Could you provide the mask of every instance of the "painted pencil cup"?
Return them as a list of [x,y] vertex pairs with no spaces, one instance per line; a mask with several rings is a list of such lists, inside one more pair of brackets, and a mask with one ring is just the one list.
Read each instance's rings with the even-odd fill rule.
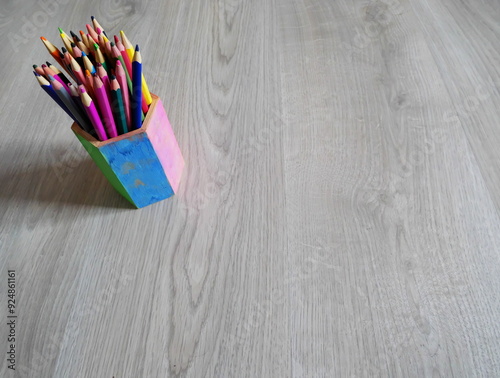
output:
[[83,130],[74,122],[72,130],[96,164],[116,190],[137,208],[141,208],[172,196],[177,192],[184,164],[183,158],[160,98],[152,94],[153,100],[144,120],[141,128],[105,141],[99,141]]

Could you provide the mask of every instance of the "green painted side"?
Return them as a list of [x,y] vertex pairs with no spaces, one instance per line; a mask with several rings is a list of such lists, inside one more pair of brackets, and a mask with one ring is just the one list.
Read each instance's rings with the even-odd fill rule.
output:
[[105,158],[98,149],[89,142],[77,134],[75,134],[83,146],[85,148],[96,164],[105,176],[115,189],[133,205],[137,207],[125,188],[119,180],[111,168],[109,164]]

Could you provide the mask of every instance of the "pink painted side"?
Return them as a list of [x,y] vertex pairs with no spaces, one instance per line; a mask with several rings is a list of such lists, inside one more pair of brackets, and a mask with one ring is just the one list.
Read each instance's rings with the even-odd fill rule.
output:
[[177,192],[184,165],[184,160],[180,150],[161,100],[159,98],[152,116],[153,118],[149,120],[148,127],[146,132],[151,143],[161,163],[170,184],[174,192]]

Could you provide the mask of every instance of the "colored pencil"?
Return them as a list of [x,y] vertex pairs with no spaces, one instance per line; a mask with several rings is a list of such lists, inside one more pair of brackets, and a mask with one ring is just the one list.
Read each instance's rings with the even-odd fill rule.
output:
[[74,32],[70,30],[70,35],[72,36],[73,40],[73,41],[75,44],[81,41],[79,37]]
[[[132,65],[127,52],[123,44],[117,36],[115,35],[114,37],[115,41],[115,45],[118,50],[119,50],[128,73],[130,78],[132,77]],[[148,109],[148,105],[145,96],[144,92],[143,90],[142,98],[142,102],[141,104],[143,113],[147,113]]]
[[115,76],[112,75],[110,78],[110,95],[112,111],[116,126],[118,134],[123,134],[128,132],[127,124],[125,115],[125,111],[123,101],[121,90],[118,82]]
[[95,130],[98,137],[102,142],[108,139],[105,130],[93,101],[86,91],[84,86],[79,86],[80,95],[82,103],[87,114]]
[[[111,42],[110,44],[111,48],[111,53],[113,58],[115,62],[120,61],[123,67],[126,68],[126,66],[122,56],[120,52],[114,43],[115,42]],[[125,68],[125,72],[129,89],[129,91],[132,91],[132,81],[131,77],[126,69]]]
[[98,104],[102,121],[106,130],[107,135],[112,138],[118,136],[117,131],[108,97],[103,83],[97,74],[94,78],[94,91],[96,100]]
[[52,69],[45,65],[42,65],[43,70],[46,78],[53,77],[55,81],[59,82],[68,93],[69,95],[69,89],[67,85]]
[[64,74],[64,73],[59,70],[56,66],[51,64],[50,62],[46,61],[47,66],[53,70],[65,83],[67,86],[70,82],[70,81]]
[[88,32],[87,34],[87,39],[90,45],[91,44],[98,43],[98,40],[95,40]]
[[93,46],[95,53],[95,62],[98,63],[102,64],[107,71],[109,72],[107,68],[105,59],[102,53],[100,46],[96,43],[94,43]]
[[82,51],[73,43],[72,42],[71,46],[73,50],[73,53],[71,54],[76,60],[81,67],[83,67],[83,58]]
[[125,64],[125,66],[131,78],[132,74],[132,69],[131,60],[123,44],[117,36],[115,34],[114,38],[115,44],[118,49],[119,50]]
[[96,32],[99,36],[103,35],[102,36],[105,42],[108,42],[109,40],[106,35],[101,28],[95,28]]
[[93,77],[90,73],[89,70],[85,70],[85,86],[88,93],[93,99],[95,95],[94,90],[94,82]]
[[[133,46],[128,39],[123,31],[120,31],[121,39],[126,51],[129,56],[129,59],[132,61],[134,53],[134,49]],[[152,98],[146,81],[144,77],[144,75],[142,75],[142,89],[144,97],[145,97],[146,103],[149,106],[152,102]]]
[[94,66],[86,54],[82,52],[83,66],[84,64],[85,69],[89,70],[92,75],[95,74],[96,70]]
[[87,47],[82,41],[77,42],[76,44],[81,51],[88,55],[89,55],[90,50]]
[[67,50],[72,54],[73,54],[73,50],[71,46],[72,41],[71,40],[64,31],[60,28],[58,28],[60,33],[60,36]]
[[130,97],[125,72],[123,67],[120,61],[116,61],[115,75],[117,80],[120,86],[122,94],[123,102],[124,106],[127,125],[128,130],[131,130],[132,121],[131,120],[130,101]]
[[77,107],[72,98],[69,92],[63,87],[61,83],[57,81],[50,74],[49,80],[54,90],[61,100],[71,113],[71,116],[77,124],[79,124],[84,130],[89,131],[91,129],[89,124],[90,122],[85,114]]
[[81,38],[81,39],[83,43],[86,47],[90,49],[91,48],[91,44],[90,46],[89,41],[86,34],[81,30],[79,31]]
[[107,72],[104,68],[99,62],[97,65],[96,72],[99,77],[102,81],[106,89],[106,91],[109,99],[110,92],[109,94],[110,88],[110,83],[109,78]]
[[53,57],[59,64],[63,65],[61,57],[61,53],[57,47],[55,46],[44,37],[40,37],[40,38],[45,46],[49,52]]
[[139,129],[142,125],[142,111],[141,107],[142,99],[142,60],[138,44],[136,46],[134,57],[132,62],[133,78],[133,85],[131,107],[131,113],[132,129]]
[[98,23],[97,19],[93,16],[91,16],[91,19],[95,29],[97,31],[98,28],[101,29],[105,36],[107,37],[107,36],[106,32],[105,32],[103,27]]
[[40,75],[45,77],[45,73],[42,67],[36,66],[38,65],[33,65],[33,69],[36,70],[34,71]]
[[70,90],[70,94],[73,99],[73,100],[84,112],[85,113],[83,106],[81,102],[81,99],[77,89],[72,83],[69,83],[68,86]]
[[73,58],[71,61],[71,69],[74,75],[76,80],[77,80],[78,84],[85,84],[86,80],[85,79],[84,72],[83,74],[82,69],[75,59]]
[[42,76],[36,76],[36,78],[41,87],[62,109],[72,118],[72,114],[60,99],[47,79],[46,79]]
[[90,24],[86,24],[86,27],[88,31],[88,33],[92,38],[96,43],[98,40],[98,36],[96,32],[93,27]]

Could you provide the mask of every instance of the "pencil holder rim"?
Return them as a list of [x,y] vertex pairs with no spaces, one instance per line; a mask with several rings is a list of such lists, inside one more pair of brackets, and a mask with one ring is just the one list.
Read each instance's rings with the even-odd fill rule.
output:
[[127,133],[119,135],[116,137],[101,141],[97,139],[84,130],[75,122],[71,125],[71,130],[82,137],[93,145],[98,148],[139,134],[146,132],[148,127],[151,116],[156,108],[157,104],[160,100],[159,96],[151,93],[152,101],[147,112],[141,128],[127,132]]

